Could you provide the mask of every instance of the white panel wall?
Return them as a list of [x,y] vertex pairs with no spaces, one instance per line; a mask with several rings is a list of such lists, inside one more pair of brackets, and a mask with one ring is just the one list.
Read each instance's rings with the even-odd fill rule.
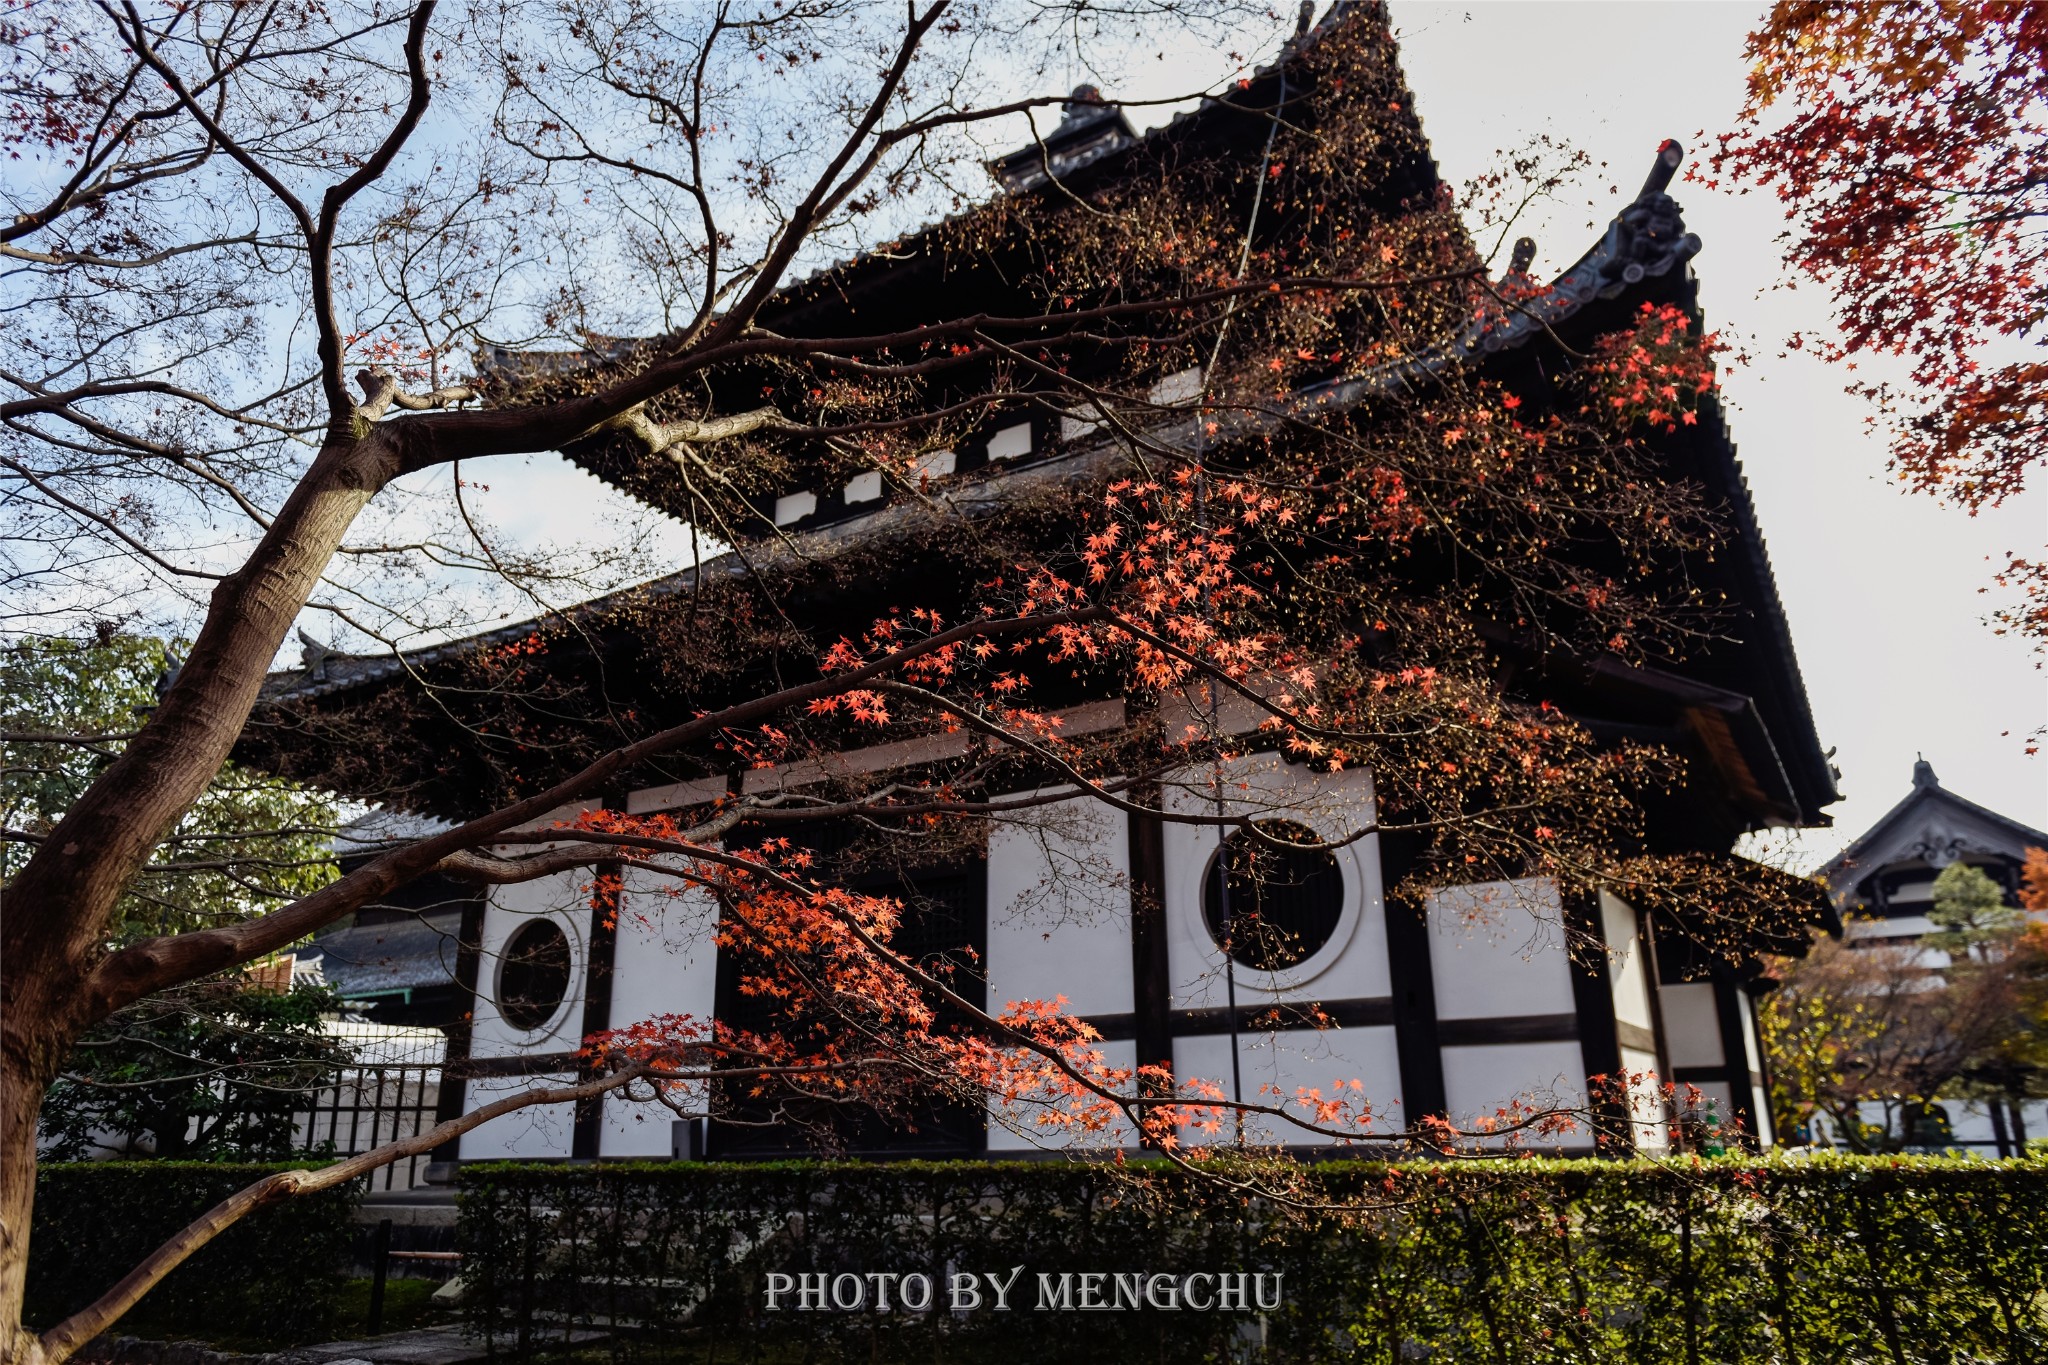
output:
[[[1066,1106],[1049,1104],[1049,1094],[1036,1097],[1027,1096],[1009,1107],[991,1102],[986,1141],[991,1154],[1010,1154],[1040,1150],[1135,1147],[1135,1130],[1120,1117],[1103,1130],[1090,1130],[1075,1126],[1040,1122],[1041,1118]],[[1128,1071],[1136,1067],[1136,1043],[1131,1041],[1101,1043],[1099,1050],[1104,1065]]]
[[[580,1045],[587,964],[587,931],[590,919],[589,893],[590,873],[576,870],[520,884],[490,888],[481,935],[471,1050],[472,1057],[494,1057],[518,1054],[572,1050]],[[505,944],[522,925],[537,917],[549,917],[562,929],[570,946],[570,976],[567,996],[549,1019],[533,1030],[521,1030],[502,1018],[498,1011],[499,977]]]
[[1068,1013],[1083,1016],[1131,1012],[1133,1003],[1128,820],[1124,813],[1085,796],[1061,802],[990,830],[988,849],[988,950],[986,962],[989,1006],[998,1012],[1014,1001],[1066,999]]
[[[565,1158],[571,1155],[573,1143],[574,1105],[564,1104],[537,1105],[495,1118],[461,1136],[460,1158],[467,1161],[525,1158]],[[574,1084],[577,1078],[572,1074],[470,1078],[465,1095],[467,1106],[474,1109],[527,1090]]]
[[1576,1013],[1560,897],[1556,885],[1548,880],[1526,879],[1449,888],[1431,895],[1428,906],[1431,960],[1438,1018],[1454,1020]]
[[[1295,968],[1270,974],[1237,967],[1236,981],[1240,1004],[1386,997],[1391,994],[1377,837],[1369,834],[1333,851],[1344,878],[1346,902],[1337,930],[1325,948]],[[1371,777],[1360,770],[1322,776],[1270,755],[1255,755],[1224,766],[1221,800],[1225,813],[1298,821],[1329,841],[1343,840],[1374,821]],[[1220,839],[1214,826],[1168,823],[1164,827],[1166,921],[1173,1008],[1221,1008],[1226,1001],[1225,957],[1209,934],[1202,915],[1201,894],[1205,873]],[[1164,799],[1170,812],[1210,815],[1217,807],[1209,768],[1186,770],[1168,784]]]
[[[1735,993],[1741,1026],[1747,1067],[1751,1076],[1760,1077],[1763,1073],[1760,1051],[1760,1036],[1752,1000],[1747,991],[1738,989]],[[1768,1145],[1775,1141],[1771,1123],[1769,1098],[1766,1086],[1751,1080],[1750,1085],[1753,1109],[1760,1130],[1756,1135],[1761,1143]]]
[[[624,1028],[665,1015],[687,1016],[707,1027],[715,1010],[717,901],[707,892],[642,869],[627,869],[623,879],[613,970],[610,1027]],[[634,1102],[615,1096],[607,1098],[600,1150],[604,1157],[668,1157],[674,1113],[660,1104]]]
[[1762,1074],[1762,1065],[1760,1057],[1758,1027],[1751,999],[1747,991],[1737,989],[1734,993],[1740,1021],[1745,1054],[1746,1069],[1753,1074]]
[[1655,1023],[1650,998],[1651,982],[1643,939],[1638,930],[1638,918],[1634,908],[1603,890],[1598,897],[1607,952],[1615,1015],[1618,1021],[1654,1030]]
[[[1941,1103],[1950,1118],[1952,1136],[1963,1152],[1980,1157],[1996,1157],[1996,1132],[1988,1109],[1981,1101],[1947,1100]],[[2031,1141],[2048,1134],[2048,1101],[2029,1100],[2023,1106],[2025,1135]],[[2007,1116],[2008,1141],[2013,1140],[2011,1117]],[[1882,1115],[1873,1115],[1871,1121],[1882,1122]]]
[[[1015,1001],[1067,999],[1066,1010],[1076,1016],[1129,1013],[1134,1007],[1129,907],[1129,841],[1127,816],[1091,798],[1079,797],[1053,804],[990,830],[988,853],[988,1003],[996,1011]],[[1049,1113],[1045,1095],[1006,1106],[991,1103],[986,1137],[991,1153],[1134,1146],[1136,1132],[1121,1118],[1100,1131],[1038,1120]],[[1099,1050],[1106,1066],[1130,1071],[1137,1064],[1134,1040],[1101,1043]]]
[[[606,1097],[599,1151],[604,1158],[667,1159],[673,1154],[672,1126],[679,1116],[669,1108],[652,1100],[638,1102],[615,1093]],[[702,1113],[704,1102],[702,1085],[679,1086],[676,1103],[693,1113]],[[635,1086],[636,1090],[644,1093],[644,1087]]]
[[[1507,1105],[1517,1101],[1535,1110],[1582,1107],[1586,1102],[1586,1070],[1577,1041],[1451,1046],[1441,1049],[1448,1114],[1454,1126],[1470,1132]],[[1529,1147],[1590,1147],[1592,1136],[1582,1131],[1578,1136],[1541,1140],[1531,1136],[1519,1140]]]
[[1639,1150],[1660,1150],[1669,1147],[1669,1117],[1656,1055],[1624,1046],[1620,1051],[1621,1066],[1629,1079],[1630,1120],[1634,1131],[1634,1141]]
[[1733,1115],[1733,1090],[1727,1083],[1716,1081],[1697,1082],[1691,1087],[1700,1093],[1702,1109],[1711,1101],[1715,1116],[1722,1125],[1729,1124]]
[[1665,1030],[1665,1049],[1672,1067],[1720,1067],[1725,1062],[1713,985],[1709,982],[1662,985],[1659,998]]
[[685,1015],[709,1023],[715,1005],[717,901],[709,893],[641,869],[628,869],[623,877],[612,978],[610,1026],[618,1029],[662,1015]]
[[[1345,1097],[1354,1116],[1366,1102],[1376,1119],[1370,1127],[1351,1130],[1361,1139],[1389,1136],[1403,1126],[1396,1036],[1393,1027],[1239,1033],[1238,1054],[1244,1102],[1287,1105],[1311,1119],[1314,1114],[1298,1104],[1301,1090],[1318,1090],[1324,1098]],[[1227,1098],[1231,1095],[1230,1037],[1225,1033],[1178,1037],[1174,1045],[1175,1075],[1183,1081],[1200,1080],[1216,1084]],[[1246,1136],[1253,1142],[1308,1146],[1332,1144],[1339,1139],[1303,1130],[1282,1120],[1247,1117]],[[1234,1141],[1235,1133],[1232,1119],[1226,1115],[1221,1132],[1211,1134],[1185,1133],[1188,1143]],[[1353,1080],[1363,1083],[1362,1091],[1350,1087]]]

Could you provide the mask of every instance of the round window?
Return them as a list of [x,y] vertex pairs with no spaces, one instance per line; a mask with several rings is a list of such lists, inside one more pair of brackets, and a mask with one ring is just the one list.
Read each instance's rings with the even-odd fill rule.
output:
[[[1218,854],[1212,855],[1204,881],[1203,908],[1209,935],[1238,963],[1258,971],[1279,971],[1299,965],[1327,945],[1339,926],[1344,902],[1343,874],[1335,856],[1308,827],[1290,820],[1257,821],[1262,840],[1241,829],[1228,836]],[[1300,848],[1274,847],[1273,842]]]
[[541,1027],[553,1016],[567,994],[571,973],[571,947],[565,934],[553,920],[537,919],[518,928],[505,945],[498,973],[497,1001],[502,1017],[516,1028],[529,1031]]

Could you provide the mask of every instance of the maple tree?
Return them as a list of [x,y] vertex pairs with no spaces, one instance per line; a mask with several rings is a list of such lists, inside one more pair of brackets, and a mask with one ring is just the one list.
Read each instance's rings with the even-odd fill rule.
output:
[[[1428,165],[1377,11],[1363,10],[1298,52],[1259,160],[1167,145],[1092,188],[985,198],[979,127],[1078,103],[1009,88],[1048,44],[1118,33],[1088,5],[892,11],[832,3],[656,11],[620,4],[393,11],[326,6],[10,10],[10,151],[25,166],[0,243],[17,294],[0,410],[12,581],[40,597],[11,628],[187,607],[199,622],[189,654],[132,733],[35,735],[112,756],[43,830],[6,887],[0,1070],[0,1363],[56,1365],[109,1325],[209,1237],[268,1202],[339,1184],[521,1108],[621,1093],[699,1114],[712,1085],[782,1090],[892,1115],[933,1094],[1034,1103],[1044,1125],[1137,1133],[1180,1164],[1262,1180],[1244,1152],[1190,1141],[1232,1127],[1456,1146],[1466,1139],[1437,1116],[1393,1124],[1360,1083],[1247,1097],[1155,1065],[1119,1069],[1057,999],[980,1004],[959,986],[965,967],[898,948],[901,899],[844,889],[814,866],[801,827],[854,816],[884,844],[963,840],[1072,796],[1291,847],[1249,816],[1176,808],[1254,748],[1373,775],[1378,830],[1417,840],[1415,885],[1537,875],[1684,908],[1709,944],[1801,932],[1799,900],[1716,858],[1651,852],[1639,800],[1683,781],[1683,763],[1651,743],[1601,742],[1546,702],[1508,695],[1489,656],[1493,629],[1564,651],[1674,658],[1715,631],[1714,609],[1667,569],[1716,543],[1714,509],[1658,462],[1654,434],[1690,423],[1712,384],[1711,347],[1675,308],[1646,307],[1581,367],[1514,389],[1440,357],[1501,297],[1446,196],[1401,197],[1384,180]],[[775,1003],[772,1025],[664,1017],[586,1040],[584,1079],[510,1094],[414,1138],[251,1186],[202,1217],[75,1316],[34,1333],[20,1319],[40,1101],[74,1043],[125,1006],[265,957],[429,872],[500,886],[572,872],[614,908],[627,874],[716,899],[749,995]],[[270,895],[234,920],[119,941],[122,898],[230,757],[403,804],[420,798],[421,726],[434,721],[478,739],[468,790],[486,812],[385,850],[317,890]],[[681,610],[626,592],[604,609],[644,630],[663,713],[610,706],[600,669],[548,667],[611,620],[554,609],[543,592],[597,592],[645,564],[638,541],[521,552],[481,527],[464,493],[487,459],[564,448],[613,462],[624,485],[730,542],[745,572],[702,583]],[[915,215],[955,208],[927,240],[934,256],[1027,255],[1020,312],[896,316],[867,335],[804,327],[801,267],[837,249],[897,250]],[[1033,404],[1073,417],[1122,457],[1105,477],[972,520],[950,513],[924,462],[980,421]],[[894,736],[964,736],[924,777],[825,788],[801,801],[734,796],[681,814],[565,813],[669,765],[760,768]],[[758,499],[807,459],[830,477],[876,474],[926,519],[889,545],[814,556],[763,526]],[[350,709],[264,688],[294,624],[326,619],[415,673],[419,685]],[[951,555],[926,599],[880,603],[867,622],[798,626],[791,585],[847,584],[907,549]],[[444,570],[486,577],[543,609],[531,630],[432,667],[417,648],[497,606],[429,587]],[[1081,676],[1132,698],[1137,723],[1110,735],[1064,734],[1054,700]],[[1587,1115],[1511,1106],[1485,1135],[1555,1134]],[[1304,386],[1403,376],[1343,410],[1293,402]],[[1235,14],[1172,4],[1118,17],[1220,32]],[[307,637],[307,677],[332,653]]]
[[[1831,291],[1839,336],[1814,341],[1824,356],[1852,365],[1863,357],[1904,357],[1908,381],[1858,380],[1854,385],[1891,429],[1893,468],[1908,486],[1947,498],[1970,512],[1998,505],[2038,478],[2048,444],[2048,365],[2035,356],[2048,337],[2048,235],[2048,16],[2038,4],[1927,0],[1886,6],[1780,0],[1748,39],[1749,95],[1736,130],[1722,136],[1706,163],[1713,177],[1746,181],[1775,192],[1786,207],[1788,263]],[[1998,580],[2022,593],[2021,604],[1997,611],[2003,628],[2048,641],[2048,560],[2012,553]]]

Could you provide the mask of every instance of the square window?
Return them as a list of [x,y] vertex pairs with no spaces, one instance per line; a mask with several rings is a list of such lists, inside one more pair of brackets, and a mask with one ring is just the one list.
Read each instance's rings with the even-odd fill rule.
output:
[[954,451],[946,448],[925,454],[912,464],[909,475],[913,481],[929,478],[939,478],[953,473],[957,464],[957,457]]
[[1192,402],[1200,397],[1203,384],[1202,370],[1199,366],[1188,368],[1160,379],[1151,388],[1149,398],[1152,403],[1163,406],[1168,406]]
[[1032,449],[1032,435],[1030,422],[1023,422],[1005,428],[997,432],[990,438],[987,449],[987,457],[991,462],[1018,458],[1029,454]]

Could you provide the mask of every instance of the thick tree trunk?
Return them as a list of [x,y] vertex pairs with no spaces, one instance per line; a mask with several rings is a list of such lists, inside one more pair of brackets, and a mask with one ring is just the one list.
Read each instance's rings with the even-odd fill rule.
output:
[[228,961],[178,961],[169,939],[163,961],[143,962],[123,981],[96,980],[119,896],[135,871],[216,775],[247,720],[272,660],[357,515],[375,492],[399,471],[396,454],[381,428],[360,440],[325,447],[243,567],[220,582],[189,659],[148,724],[70,810],[7,888],[0,923],[0,1214],[0,1365],[35,1365],[43,1353],[20,1327],[34,1186],[36,1123],[42,1095],[82,1031],[117,1007],[174,980],[191,979],[235,965]]
[[[326,446],[244,566],[220,582],[189,658],[148,724],[74,805],[9,886],[7,912],[0,920],[0,985],[10,1012],[38,990],[61,1014],[51,1020],[66,1045],[94,1019],[162,984],[163,964],[138,964],[137,979],[82,990],[103,952],[110,915],[128,879],[215,776],[245,724],[273,658],[360,510],[399,467],[381,428],[353,444]],[[179,964],[183,978],[221,970],[231,962]]]
[[36,1121],[45,1085],[17,1071],[14,1036],[10,1030],[0,1065],[0,1365],[38,1365],[42,1354],[37,1338],[22,1326],[30,1232],[36,1180]]

